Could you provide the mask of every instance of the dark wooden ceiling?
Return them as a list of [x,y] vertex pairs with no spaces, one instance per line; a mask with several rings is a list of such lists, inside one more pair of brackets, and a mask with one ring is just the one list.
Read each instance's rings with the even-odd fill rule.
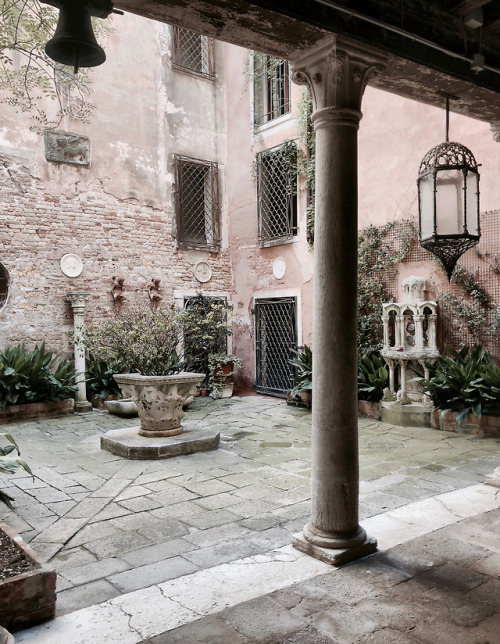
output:
[[[348,0],[117,0],[116,6],[127,11],[196,30],[219,39],[284,57],[292,60],[330,33],[354,39],[386,54],[388,58],[387,71],[372,82],[380,88],[430,104],[444,105],[443,92],[457,96],[460,100],[452,102],[452,110],[489,122],[500,120],[500,0]],[[479,71],[471,70],[471,61],[475,53],[484,56],[484,68]],[[480,11],[481,27],[468,26],[468,16],[473,10]]]

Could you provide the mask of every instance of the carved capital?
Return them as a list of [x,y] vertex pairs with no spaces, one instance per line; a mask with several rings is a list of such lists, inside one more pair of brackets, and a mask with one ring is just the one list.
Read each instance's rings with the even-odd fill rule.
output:
[[364,90],[369,79],[384,70],[385,59],[380,55],[339,38],[330,37],[320,45],[292,61],[292,80],[298,84],[307,85],[311,93],[314,111],[334,107],[345,108],[359,111]]
[[67,292],[66,297],[67,301],[70,302],[74,313],[80,314],[84,314],[85,310],[85,305],[88,301],[90,296],[90,292],[78,291]]

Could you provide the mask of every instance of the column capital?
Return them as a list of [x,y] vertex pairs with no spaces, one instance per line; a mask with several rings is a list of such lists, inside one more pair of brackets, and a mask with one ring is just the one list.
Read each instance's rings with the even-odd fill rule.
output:
[[311,93],[314,111],[335,107],[359,111],[364,90],[369,79],[384,70],[386,61],[385,57],[359,45],[342,38],[331,36],[317,46],[292,61],[292,80],[298,84],[307,85]]
[[71,304],[73,310],[78,313],[79,312],[83,314],[85,310],[85,305],[88,301],[90,297],[90,293],[83,291],[74,291],[66,293],[66,297],[67,301]]

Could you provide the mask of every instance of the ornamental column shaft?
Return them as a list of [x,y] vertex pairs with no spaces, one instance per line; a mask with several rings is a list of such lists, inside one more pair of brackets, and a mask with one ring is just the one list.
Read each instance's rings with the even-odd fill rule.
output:
[[75,412],[82,412],[91,411],[92,406],[88,401],[86,397],[85,372],[86,372],[85,347],[83,340],[85,325],[84,319],[85,311],[85,304],[89,299],[90,293],[82,291],[72,291],[67,294],[67,299],[71,304],[73,312],[74,322],[74,348],[75,370],[77,374],[76,380],[77,388],[75,394]]
[[330,38],[328,42],[293,62],[293,81],[309,86],[313,102],[313,121],[316,134],[313,337],[312,468],[312,519],[292,541],[296,547],[316,557],[337,565],[374,551],[377,543],[368,537],[358,522],[359,478],[357,391],[357,132],[361,115],[361,99],[369,75],[381,68],[382,58],[343,40]]

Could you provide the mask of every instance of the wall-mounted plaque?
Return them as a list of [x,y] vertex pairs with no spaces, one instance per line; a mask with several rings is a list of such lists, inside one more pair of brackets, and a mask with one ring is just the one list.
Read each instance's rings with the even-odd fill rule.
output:
[[65,275],[72,278],[77,277],[82,273],[83,269],[83,261],[78,255],[71,253],[63,255],[60,261],[60,266],[63,273]]
[[276,279],[282,279],[284,276],[286,272],[286,264],[284,259],[280,257],[276,258],[273,264],[273,274]]
[[197,280],[202,283],[208,282],[212,276],[212,269],[208,263],[204,261],[199,261],[194,268],[194,275]]
[[89,166],[91,161],[91,147],[89,138],[75,133],[46,129],[44,133],[46,159],[50,161]]

